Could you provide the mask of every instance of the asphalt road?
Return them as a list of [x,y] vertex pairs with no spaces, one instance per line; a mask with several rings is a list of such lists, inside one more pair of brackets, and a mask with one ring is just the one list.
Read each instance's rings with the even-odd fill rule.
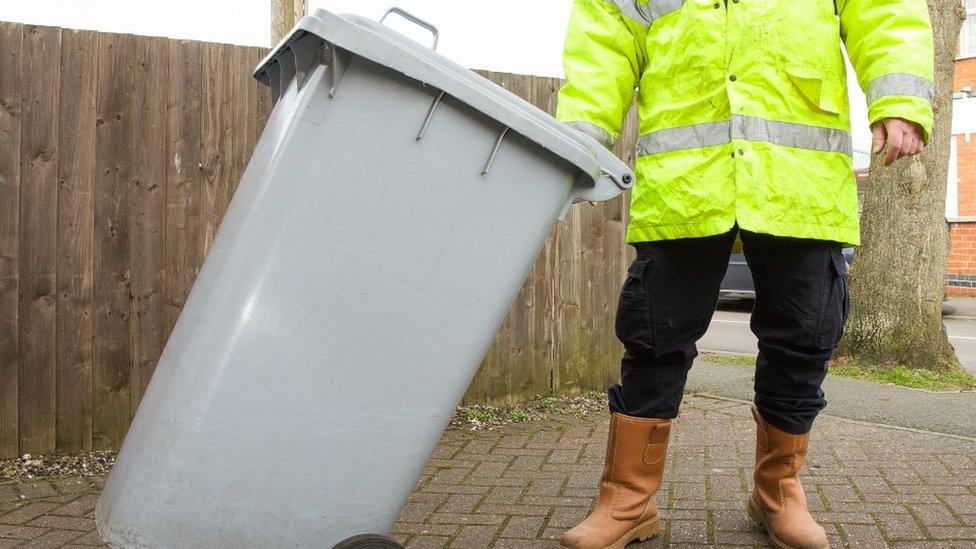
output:
[[[744,300],[733,300],[720,303],[719,309],[714,316],[708,332],[699,343],[699,350],[722,353],[755,353],[757,349],[756,339],[748,327],[752,303]],[[954,347],[961,362],[968,369],[976,374],[976,298],[951,298],[946,308],[947,314],[944,318],[951,343]]]

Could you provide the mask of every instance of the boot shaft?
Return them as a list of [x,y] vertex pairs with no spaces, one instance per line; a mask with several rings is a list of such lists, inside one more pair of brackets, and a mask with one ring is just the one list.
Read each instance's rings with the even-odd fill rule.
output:
[[596,507],[583,522],[565,533],[562,539],[562,547],[573,549],[590,549],[621,548],[634,539],[643,540],[660,531],[660,520],[653,497],[661,484],[671,423],[667,420],[642,418],[613,413],[610,420],[605,466]]
[[810,438],[809,434],[797,435],[783,431],[767,423],[754,406],[752,410],[757,425],[755,482],[753,493],[747,504],[748,515],[764,527],[775,547],[794,548],[827,549],[828,545],[826,534],[809,512],[804,492],[797,474],[804,465]]
[[618,484],[634,490],[645,492],[654,492],[659,487],[665,463],[671,424],[671,420],[633,417],[618,413],[612,413],[608,438],[607,458],[603,481]]
[[806,501],[798,475],[805,463],[810,437],[809,433],[797,435],[786,432],[766,422],[754,405],[752,411],[757,426],[756,445],[756,463],[754,475],[755,491],[758,500],[767,510],[776,511],[788,503],[806,508]]

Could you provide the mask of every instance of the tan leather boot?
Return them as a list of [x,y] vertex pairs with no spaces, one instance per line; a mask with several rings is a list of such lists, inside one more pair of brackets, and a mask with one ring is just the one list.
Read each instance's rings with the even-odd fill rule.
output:
[[795,435],[781,430],[765,422],[757,408],[753,405],[752,412],[757,424],[755,483],[753,493],[747,503],[747,511],[751,519],[766,530],[773,546],[782,549],[827,549],[829,546],[825,532],[809,513],[804,492],[797,474],[804,464],[810,435]]
[[586,519],[563,535],[561,545],[570,549],[622,549],[631,541],[637,539],[642,541],[660,532],[660,520],[653,496],[661,484],[671,423],[670,420],[640,418],[613,412],[611,416],[605,466],[596,507]]

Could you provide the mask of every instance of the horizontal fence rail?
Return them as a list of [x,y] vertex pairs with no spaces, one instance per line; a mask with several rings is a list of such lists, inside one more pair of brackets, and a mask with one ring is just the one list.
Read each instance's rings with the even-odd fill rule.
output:
[[[0,22],[0,457],[57,450],[113,449],[119,446],[270,111],[269,92],[248,76],[265,49]],[[602,389],[616,376],[620,347],[612,334],[617,292],[626,270],[625,197],[608,202],[574,207],[549,238],[464,399],[468,403],[504,403],[545,395]],[[554,110],[558,79],[494,73],[482,74],[551,114]],[[618,151],[634,151],[635,119],[633,111]]]

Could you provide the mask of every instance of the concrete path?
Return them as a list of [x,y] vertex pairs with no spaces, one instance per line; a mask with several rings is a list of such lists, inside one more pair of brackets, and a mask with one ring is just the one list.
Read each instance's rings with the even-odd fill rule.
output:
[[976,320],[976,297],[964,296],[950,296],[945,303],[944,312],[946,316],[961,319]]
[[[586,515],[595,495],[603,464],[607,423],[605,413],[587,417],[558,416],[547,420],[513,424],[490,431],[448,430],[392,534],[401,541],[414,548],[556,548],[558,535]],[[811,508],[830,534],[832,548],[976,548],[976,440],[905,430],[826,417],[818,421],[804,479]],[[742,507],[751,483],[754,426],[745,403],[689,395],[674,429],[665,482],[657,498],[666,522],[663,534],[629,549],[667,547],[766,547],[764,539],[743,516]],[[91,517],[103,478],[55,478],[0,483],[0,547],[87,547],[99,544]]]
[[[824,413],[843,418],[968,437],[976,439],[976,392],[937,393],[829,375],[822,386],[829,404]],[[686,390],[695,393],[752,402],[754,368],[750,366],[696,361],[690,372]]]
[[[704,351],[755,354],[757,347],[756,339],[749,328],[749,322],[752,302],[743,300],[738,301],[732,300],[721,303],[704,338],[699,343],[699,348]],[[946,304],[944,318],[951,343],[954,347],[963,366],[976,374],[976,297],[950,297]]]

